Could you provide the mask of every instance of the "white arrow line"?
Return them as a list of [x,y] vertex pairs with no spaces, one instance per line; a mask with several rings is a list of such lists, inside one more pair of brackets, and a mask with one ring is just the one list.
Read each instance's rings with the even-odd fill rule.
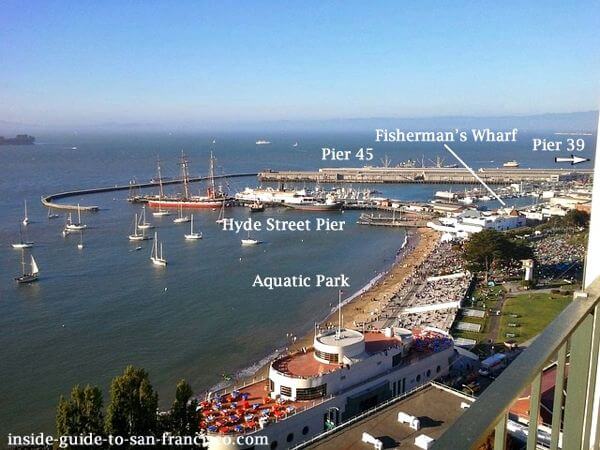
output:
[[487,184],[477,175],[475,171],[464,162],[447,144],[444,144],[444,147],[464,166],[487,190],[490,193],[504,206],[506,206],[506,204]]
[[590,159],[573,155],[569,157],[555,157],[555,161],[556,163],[561,162],[570,162],[572,165],[577,164],[581,162],[587,161]]

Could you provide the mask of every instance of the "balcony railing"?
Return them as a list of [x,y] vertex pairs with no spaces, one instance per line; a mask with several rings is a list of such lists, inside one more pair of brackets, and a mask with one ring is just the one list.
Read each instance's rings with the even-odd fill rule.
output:
[[[573,301],[491,385],[434,444],[433,450],[489,449],[502,450],[507,448],[507,426],[509,409],[523,392],[530,388],[529,411],[529,422],[527,436],[527,449],[535,449],[540,446],[538,439],[538,424],[540,416],[540,406],[543,369],[556,360],[556,375],[552,411],[551,434],[549,448],[553,450],[560,448],[567,450],[590,449],[593,443],[597,449],[598,442],[590,442],[598,433],[598,421],[600,414],[595,403],[597,366],[600,337],[600,276],[583,292],[575,293]],[[569,365],[568,377],[564,377],[567,360]]]

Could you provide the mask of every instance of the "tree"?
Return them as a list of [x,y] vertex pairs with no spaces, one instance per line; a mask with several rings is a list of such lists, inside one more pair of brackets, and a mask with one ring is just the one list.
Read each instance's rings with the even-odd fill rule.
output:
[[149,380],[148,374],[144,369],[128,366],[122,375],[114,378],[111,384],[111,401],[108,408],[105,425],[106,432],[115,435],[120,435],[124,437],[134,435],[141,435],[148,436],[153,435],[157,430],[157,419],[158,397]]
[[563,218],[563,222],[566,226],[577,227],[587,227],[589,223],[590,216],[587,212],[573,209],[567,212],[567,213]]
[[171,430],[173,434],[182,436],[187,435],[192,435],[198,430],[199,414],[196,410],[198,403],[196,399],[192,399],[193,391],[189,383],[182,379],[177,383],[176,390],[175,399],[171,408],[170,413]]
[[497,263],[531,258],[533,253],[530,247],[522,243],[511,240],[503,233],[490,229],[485,229],[480,232],[473,234],[464,246],[463,257],[471,269],[485,272],[486,282],[490,269]]
[[103,404],[102,393],[98,387],[87,385],[83,389],[78,385],[73,387],[69,400],[61,396],[57,407],[56,424],[58,435],[75,435],[91,433],[97,435],[101,435],[103,431]]

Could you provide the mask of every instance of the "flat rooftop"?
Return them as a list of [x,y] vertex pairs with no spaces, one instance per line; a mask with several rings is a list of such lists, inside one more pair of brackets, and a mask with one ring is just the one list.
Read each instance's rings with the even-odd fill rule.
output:
[[[466,397],[431,384],[421,390],[351,425],[344,428],[330,436],[325,437],[311,444],[310,449],[329,450],[340,450],[355,449],[359,450],[372,449],[373,445],[362,443],[362,432],[367,432],[383,442],[383,448],[419,449],[414,444],[415,437],[424,434],[434,439],[439,438],[456,420],[463,412],[460,406],[461,402],[467,402]],[[413,430],[406,424],[402,424],[397,421],[397,414],[401,411],[421,419],[421,429],[417,431]]]

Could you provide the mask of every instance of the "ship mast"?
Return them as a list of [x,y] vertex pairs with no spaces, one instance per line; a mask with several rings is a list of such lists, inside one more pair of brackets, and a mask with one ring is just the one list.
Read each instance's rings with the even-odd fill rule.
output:
[[157,160],[157,170],[159,186],[159,199],[163,199],[164,195],[162,180],[161,169],[160,163],[160,159],[158,157]]
[[210,185],[209,190],[210,188],[209,197],[211,198],[215,198],[216,196],[216,192],[214,176],[214,165],[215,159],[213,155],[213,154],[212,150],[210,156],[210,160],[209,177]]
[[182,149],[181,160],[180,164],[182,168],[182,177],[184,188],[184,199],[189,199],[189,193],[188,180],[189,176],[188,171],[188,162]]

